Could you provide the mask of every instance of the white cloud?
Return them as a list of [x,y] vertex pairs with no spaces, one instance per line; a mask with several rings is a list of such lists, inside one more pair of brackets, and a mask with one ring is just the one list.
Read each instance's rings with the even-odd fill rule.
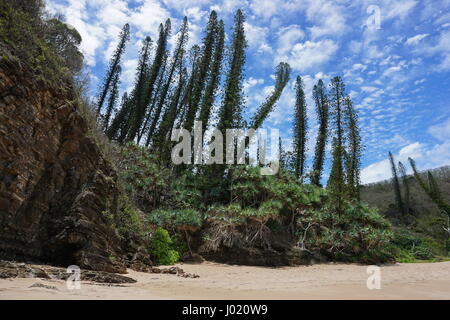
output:
[[289,63],[294,70],[301,71],[310,70],[322,65],[330,60],[333,55],[337,50],[339,48],[338,44],[331,40],[327,39],[328,40],[322,40],[317,42],[307,41],[303,43],[298,43],[294,45],[291,51],[283,55],[283,53],[277,57],[276,62],[284,61]]
[[418,34],[418,35],[411,37],[406,40],[406,44],[409,45],[415,45],[419,43],[420,41],[428,36],[428,34]]
[[157,0],[143,0],[143,4],[135,9],[131,15],[130,19],[132,24],[139,30],[143,37],[148,34],[153,38],[156,38],[158,34],[158,28],[160,23],[164,23],[165,20],[170,17],[169,12],[164,8],[161,5]]
[[[401,149],[394,157],[396,161],[402,161],[405,165],[408,161],[408,157],[413,158],[416,162],[419,170],[441,167],[441,166],[450,165],[450,119],[447,120],[437,125],[429,127],[427,132],[442,143],[431,145],[418,142],[411,143]],[[371,183],[391,178],[390,164],[386,154],[386,159],[372,164],[368,166],[361,171],[361,180],[363,184]],[[392,139],[384,141],[385,144],[394,143],[398,146],[408,141],[399,136],[394,136]]]
[[[391,167],[386,151],[386,159],[372,164],[361,170],[361,182],[364,184],[372,183],[391,178]],[[394,157],[395,161],[400,161],[406,164],[409,156],[415,159],[419,158],[422,151],[424,147],[424,145],[418,142],[415,142],[401,149],[398,154],[395,154]]]
[[245,21],[244,25],[245,33],[250,49],[254,49],[258,52],[271,52],[272,49],[267,40],[267,38],[269,31],[267,27],[259,27],[251,24]]
[[292,48],[298,41],[303,39],[305,35],[304,33],[298,25],[291,25],[281,29],[278,33],[278,49],[277,49],[279,54],[283,54],[287,52],[292,50]]
[[429,127],[428,132],[429,133],[435,138],[442,141],[450,141],[450,118],[444,122],[440,124]]
[[411,12],[414,9],[418,2],[413,0],[383,0],[384,4],[382,8],[382,14],[384,13],[387,19],[399,18],[402,19],[406,18]]
[[369,86],[363,86],[362,85],[361,90],[365,92],[369,92],[370,93],[375,91],[379,89],[377,87]]
[[250,6],[254,14],[265,19],[269,18],[273,16],[277,13],[279,8],[279,4],[275,1],[271,0],[253,0]]
[[322,36],[331,35],[342,35],[346,30],[346,20],[344,14],[344,9],[333,1],[317,0],[308,0],[306,12],[308,19],[315,24],[309,29],[313,40]]

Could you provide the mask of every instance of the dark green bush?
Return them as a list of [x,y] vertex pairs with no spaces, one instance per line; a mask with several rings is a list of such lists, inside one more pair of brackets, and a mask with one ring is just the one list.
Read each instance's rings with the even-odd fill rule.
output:
[[334,260],[353,261],[372,263],[385,262],[394,260],[394,254],[387,246],[393,236],[390,223],[378,214],[376,210],[362,204],[357,204],[347,203],[342,215],[338,215],[327,205],[320,209],[313,210],[300,218],[297,222],[299,226],[298,233],[300,240],[305,239],[304,243],[305,247],[311,251],[317,251]]
[[179,254],[174,248],[174,244],[167,230],[159,227],[154,232],[150,241],[149,250],[150,250],[150,254],[154,262],[161,265],[171,265],[177,262],[179,258]]

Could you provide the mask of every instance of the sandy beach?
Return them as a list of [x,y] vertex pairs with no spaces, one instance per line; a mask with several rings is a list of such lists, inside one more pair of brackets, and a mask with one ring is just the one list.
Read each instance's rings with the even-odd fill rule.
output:
[[323,299],[450,299],[450,262],[387,265],[381,267],[381,289],[368,290],[366,283],[368,277],[367,266],[348,264],[326,264],[310,266],[272,268],[226,265],[206,262],[198,265],[183,264],[179,266],[187,272],[197,274],[201,277],[195,279],[183,278],[168,274],[154,274],[142,273],[129,270],[129,276],[137,280],[136,284],[114,285],[107,285],[82,281],[80,290],[68,290],[65,282],[60,280],[28,279],[0,279],[0,299],[165,299]]

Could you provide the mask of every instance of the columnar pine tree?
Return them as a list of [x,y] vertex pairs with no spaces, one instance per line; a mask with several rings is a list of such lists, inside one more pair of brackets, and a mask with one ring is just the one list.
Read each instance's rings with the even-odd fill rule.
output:
[[329,109],[328,100],[325,87],[323,81],[319,80],[317,85],[314,86],[313,91],[313,97],[315,102],[317,117],[319,124],[318,137],[317,135],[313,165],[313,170],[311,176],[311,183],[315,185],[319,186],[322,175],[325,158],[325,151],[329,133],[328,134],[328,129]]
[[213,53],[216,36],[218,30],[217,25],[218,23],[216,11],[212,11],[207,24],[200,55],[195,78],[192,85],[192,92],[186,106],[186,118],[183,128],[189,131],[192,130],[202,96],[206,83],[207,77],[210,71],[213,60]]
[[404,206],[401,194],[401,191],[400,184],[396,167],[395,163],[394,158],[391,152],[388,153],[390,163],[391,165],[392,177],[392,181],[395,197],[396,204],[398,209],[400,213],[404,213]]
[[[167,62],[169,54],[170,52],[166,51],[159,73],[158,78],[156,82],[156,86],[154,90],[151,98],[149,104],[148,110],[143,124],[137,139],[139,145],[142,137],[149,131],[149,123],[152,121],[153,111],[155,109],[161,95],[163,86],[166,80],[166,76]],[[147,134],[147,139],[146,146],[148,146],[150,142],[150,138]]]
[[[146,83],[148,78],[148,74],[150,54],[151,47],[152,41],[150,37],[147,37],[143,43],[141,50],[136,73],[135,79],[134,88],[129,99],[127,103],[127,110],[132,113],[127,118],[128,123],[126,127],[130,129],[134,125],[136,120],[134,116],[136,111],[136,110],[144,108],[145,103],[144,99],[146,92]],[[130,132],[123,132],[122,130],[120,137],[117,141],[122,142]]]
[[124,130],[127,131],[128,124],[129,124],[128,120],[131,108],[131,104],[126,91],[123,96],[121,101],[120,108],[116,114],[111,124],[108,128],[106,132],[107,137],[111,140],[119,140],[118,136],[119,137]]
[[209,80],[206,86],[204,95],[200,104],[200,111],[198,119],[202,123],[204,133],[208,127],[212,109],[216,94],[220,81],[222,66],[225,36],[224,25],[223,21],[221,19],[218,24],[215,39],[214,53],[211,70],[209,77]]
[[345,192],[345,184],[344,159],[345,153],[344,142],[343,119],[342,120],[345,94],[345,85],[340,77],[336,77],[331,80],[330,101],[330,106],[332,110],[332,117],[334,128],[334,135],[332,147],[333,148],[332,157],[332,166],[330,176],[327,187],[332,193],[335,199],[336,209],[339,214],[342,212],[342,208]]
[[308,126],[306,98],[304,91],[304,85],[301,77],[299,75],[296,80],[295,86],[296,94],[294,122],[294,131],[293,142],[294,160],[295,176],[303,182],[304,172],[305,174],[306,151],[307,134]]
[[174,93],[170,99],[169,106],[163,115],[161,123],[155,136],[154,146],[154,150],[159,151],[162,161],[164,162],[168,161],[168,156],[170,152],[171,140],[170,136],[175,124],[177,113],[179,109],[181,96],[186,84],[187,72],[186,67],[184,69],[180,60],[180,69],[183,68],[179,73],[179,78],[177,86]]
[[251,121],[251,127],[256,130],[260,127],[267,118],[274,108],[275,104],[279,99],[285,87],[289,81],[290,77],[291,69],[288,63],[281,62],[277,67],[276,73],[277,75],[275,88],[271,95],[268,97],[258,109]]
[[410,207],[410,189],[408,177],[406,172],[406,168],[403,163],[400,160],[398,163],[398,170],[400,174],[402,182],[402,184],[404,192],[403,194],[404,204],[405,213],[409,215]]
[[244,76],[245,52],[247,45],[247,43],[244,32],[244,16],[241,10],[237,10],[235,15],[231,47],[229,51],[228,72],[227,72],[222,103],[219,113],[219,117],[218,130],[225,133],[225,129],[229,129],[239,127],[242,123],[242,116],[241,114],[244,101],[242,84]]
[[112,57],[106,74],[102,84],[98,98],[97,105],[97,114],[100,114],[104,103],[108,93],[111,89],[111,84],[113,81],[120,65],[121,58],[125,50],[126,44],[130,38],[130,29],[129,24],[125,24],[120,34],[119,38],[119,42],[117,47]]
[[107,107],[104,118],[103,123],[104,132],[106,133],[110,122],[111,116],[113,111],[115,111],[117,102],[119,98],[119,90],[120,78],[121,68],[119,65],[111,85],[111,90],[109,94],[108,102]]
[[147,114],[147,108],[150,102],[154,89],[155,83],[157,79],[166,53],[167,41],[170,34],[171,26],[170,18],[169,20],[168,18],[164,26],[161,23],[160,28],[158,43],[154,59],[149,74],[147,82],[146,80],[145,92],[144,96],[139,98],[140,102],[135,105],[133,110],[130,128],[129,132],[127,136],[127,140],[130,141],[134,140],[140,130],[146,114]]
[[189,51],[190,62],[191,62],[189,81],[188,82],[182,98],[181,105],[181,114],[179,118],[179,122],[177,126],[178,127],[184,126],[190,116],[188,113],[189,112],[188,107],[193,95],[193,91],[199,68],[198,67],[200,60],[200,56],[201,50],[198,45],[194,45]]
[[359,126],[358,125],[358,116],[356,111],[353,107],[353,104],[349,96],[345,100],[345,108],[344,112],[345,118],[345,127],[347,135],[348,148],[345,161],[346,167],[346,173],[348,193],[351,199],[360,200],[360,168],[361,162],[362,146]]
[[147,142],[146,145],[149,145],[154,133],[156,129],[157,124],[160,120],[160,116],[163,109],[170,86],[172,84],[174,75],[177,68],[180,64],[184,56],[185,48],[188,38],[188,24],[187,17],[185,17],[179,33],[179,36],[175,48],[172,59],[171,65],[168,71],[167,77],[164,85],[158,98],[158,102],[154,112],[153,118],[150,126],[148,132]]

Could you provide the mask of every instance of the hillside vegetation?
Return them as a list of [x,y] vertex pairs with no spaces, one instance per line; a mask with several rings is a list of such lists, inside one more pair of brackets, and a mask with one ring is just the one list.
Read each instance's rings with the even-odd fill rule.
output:
[[[215,11],[211,12],[201,43],[187,49],[188,21],[186,17],[177,31],[174,47],[168,47],[172,28],[170,18],[160,25],[158,39],[143,38],[134,84],[129,92],[120,93],[121,60],[130,39],[130,26],[126,23],[119,36],[118,43],[94,101],[86,98],[86,84],[81,76],[82,56],[77,48],[82,40],[79,34],[57,17],[48,17],[40,0],[0,1],[1,18],[0,35],[3,46],[14,54],[2,56],[2,66],[13,63],[26,65],[33,80],[57,93],[74,95],[71,104],[86,130],[77,135],[65,135],[78,127],[77,123],[64,123],[59,136],[67,145],[63,174],[70,177],[84,170],[79,179],[63,179],[64,193],[58,191],[45,193],[45,183],[34,191],[21,190],[29,202],[17,212],[32,221],[36,206],[42,208],[38,221],[51,221],[50,231],[39,236],[67,237],[50,258],[55,260],[58,252],[65,252],[63,263],[76,262],[99,232],[89,228],[81,235],[76,232],[88,222],[108,232],[95,246],[114,265],[123,260],[151,260],[157,264],[171,264],[181,259],[185,261],[208,259],[237,264],[272,265],[308,264],[320,261],[340,261],[374,263],[431,258],[446,254],[448,241],[422,229],[419,238],[415,228],[426,228],[420,221],[425,215],[417,197],[411,220],[384,206],[389,193],[383,191],[383,184],[360,187],[360,170],[362,151],[358,114],[341,78],[337,75],[327,85],[321,80],[312,88],[319,130],[315,143],[312,169],[306,168],[308,118],[303,80],[300,76],[295,77],[294,136],[292,152],[281,151],[279,172],[274,175],[261,175],[262,167],[278,165],[276,161],[250,165],[243,164],[205,163],[217,153],[210,153],[203,162],[194,164],[194,156],[183,154],[184,163],[176,164],[172,161],[172,149],[180,140],[172,137],[172,130],[183,128],[190,131],[201,121],[202,129],[260,129],[274,109],[293,72],[287,63],[280,63],[275,70],[274,89],[254,113],[247,118],[244,93],[246,37],[244,27],[245,17],[240,9],[236,13],[232,34],[225,36],[225,27]],[[2,192],[26,174],[25,170],[13,176],[7,167],[14,161],[5,158],[2,162]],[[37,165],[44,167],[49,181],[63,175],[53,163],[36,158]],[[65,205],[74,203],[80,215],[70,218],[75,221],[69,228],[54,217],[69,219]],[[326,187],[324,182],[326,156],[333,160]],[[39,122],[28,119],[23,123],[34,130]],[[40,206],[33,201],[39,197],[49,201]],[[80,200],[89,199],[89,206],[79,205]],[[30,140],[28,150],[39,148]],[[4,196],[7,201],[17,198],[8,193]],[[43,239],[44,250],[49,246],[49,239]],[[78,157],[85,157],[76,163],[69,162]],[[265,159],[265,155],[258,153],[258,160]],[[331,142],[331,152],[325,147]],[[245,159],[249,158],[247,145]]]

